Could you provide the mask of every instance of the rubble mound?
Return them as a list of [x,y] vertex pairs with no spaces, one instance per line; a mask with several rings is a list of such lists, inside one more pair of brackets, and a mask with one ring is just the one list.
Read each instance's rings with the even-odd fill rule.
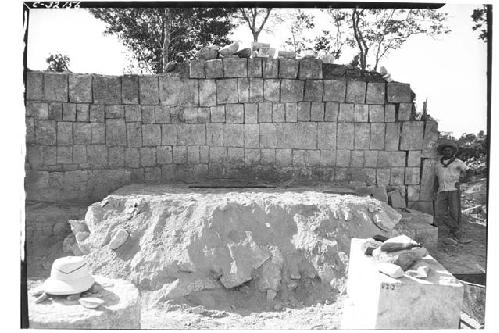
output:
[[217,302],[217,295],[229,295],[232,291],[246,290],[249,298],[256,297],[269,302],[301,302],[306,305],[332,297],[343,291],[351,237],[366,238],[376,234],[389,235],[401,218],[398,212],[374,198],[299,190],[280,189],[194,189],[162,185],[131,185],[120,189],[100,202],[90,205],[84,221],[72,221],[72,230],[76,235],[73,249],[85,255],[95,274],[130,280],[142,291],[153,291],[155,303],[182,298],[198,298],[198,303]]

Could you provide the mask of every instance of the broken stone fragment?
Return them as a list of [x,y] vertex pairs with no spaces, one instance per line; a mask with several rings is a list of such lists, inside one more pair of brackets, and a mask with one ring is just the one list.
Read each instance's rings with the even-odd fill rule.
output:
[[381,248],[378,248],[373,251],[373,257],[379,262],[393,263],[401,267],[405,271],[410,268],[413,264],[427,255],[427,249],[423,248],[416,248],[408,249],[400,251],[390,252],[381,251]]
[[72,231],[75,235],[79,232],[88,231],[87,225],[85,222],[85,220],[69,220],[68,222]]
[[80,293],[76,294],[73,294],[66,296],[66,300],[71,301],[78,301],[80,298]]
[[124,229],[121,228],[116,231],[109,244],[109,247],[112,249],[116,249],[123,245],[126,241],[127,240],[129,235],[127,231]]
[[287,285],[288,289],[292,290],[297,288],[298,287],[298,283],[294,281],[295,282],[292,282]]
[[312,53],[310,53],[305,55],[301,58],[305,60],[306,59],[316,59],[316,55]]
[[405,235],[399,235],[401,236],[394,237],[387,240],[381,245],[380,250],[386,252],[393,252],[420,246],[419,244],[407,236]]
[[41,303],[48,300],[50,298],[48,294],[44,292],[34,301],[37,304]]
[[90,233],[86,231],[80,231],[82,232],[78,232],[75,236],[75,237],[78,242],[82,242],[83,241],[89,237]]
[[283,59],[295,59],[296,57],[296,56],[295,52],[289,51],[279,51],[278,54],[278,58]]
[[391,207],[395,208],[396,209],[406,208],[406,205],[405,200],[401,194],[399,190],[395,190],[388,193],[388,195],[391,203]]
[[273,58],[274,55],[276,50],[275,48],[262,48],[258,50],[257,53],[256,57],[259,58]]
[[94,294],[97,293],[98,293],[104,290],[103,286],[100,284],[96,282],[90,287],[89,292]]
[[196,54],[196,58],[206,60],[216,59],[218,55],[219,46],[208,46],[203,48]]
[[266,48],[270,48],[270,44],[268,43],[256,42],[252,42],[252,50],[254,51],[258,51],[259,49]]
[[37,297],[41,296],[44,292],[43,288],[40,286],[30,291],[30,293],[32,296]]
[[234,54],[238,51],[239,47],[239,43],[237,42],[235,42],[221,49],[220,50],[219,52],[222,57],[226,57]]
[[403,271],[401,267],[397,265],[389,263],[378,263],[377,266],[378,271],[389,276],[393,278],[399,278],[403,276],[404,275]]
[[407,275],[411,277],[413,277],[421,279],[425,279],[429,276],[428,275],[430,268],[427,266],[424,265],[419,267],[416,269],[412,270],[408,270],[404,273]]
[[239,57],[240,58],[250,58],[251,54],[252,54],[252,50],[249,48],[243,48],[243,49],[237,52],[237,54]]
[[90,297],[86,298],[81,298],[79,299],[79,303],[86,308],[93,309],[94,309],[106,303],[105,302],[103,299],[102,299],[94,297]]

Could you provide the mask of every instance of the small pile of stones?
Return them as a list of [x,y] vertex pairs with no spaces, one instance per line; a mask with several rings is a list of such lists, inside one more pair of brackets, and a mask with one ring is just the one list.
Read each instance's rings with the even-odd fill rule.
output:
[[50,303],[55,300],[68,301],[65,303],[71,304],[75,304],[76,301],[85,308],[94,309],[105,304],[105,300],[102,299],[104,290],[103,286],[96,281],[89,289],[83,292],[75,294],[67,295],[52,295],[45,292],[42,287],[37,288],[31,291],[30,293],[33,297],[37,297],[35,301],[33,301],[37,304],[44,303]]

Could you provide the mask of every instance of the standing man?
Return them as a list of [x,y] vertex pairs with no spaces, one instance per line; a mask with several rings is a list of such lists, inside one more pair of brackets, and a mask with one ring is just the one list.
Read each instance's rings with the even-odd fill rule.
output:
[[435,183],[435,198],[436,202],[435,209],[435,217],[438,226],[445,225],[448,227],[450,236],[444,242],[449,244],[457,242],[464,244],[471,242],[467,239],[460,233],[461,208],[460,199],[460,180],[465,176],[465,172],[467,168],[464,162],[454,157],[458,149],[455,143],[449,140],[442,140],[437,147],[437,151],[441,156],[436,164],[436,168],[435,172],[437,179]]

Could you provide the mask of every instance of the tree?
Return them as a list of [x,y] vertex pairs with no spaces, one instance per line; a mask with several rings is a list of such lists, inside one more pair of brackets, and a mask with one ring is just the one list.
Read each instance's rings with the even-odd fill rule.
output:
[[48,67],[47,70],[51,71],[60,72],[70,72],[69,67],[70,59],[68,56],[58,53],[56,54],[50,54],[46,61],[48,63]]
[[472,21],[476,24],[472,27],[473,31],[479,30],[480,32],[478,38],[484,41],[485,42],[487,42],[488,38],[488,33],[487,28],[488,22],[487,5],[483,5],[483,7],[481,8],[474,9],[471,18],[474,20]]
[[305,31],[313,29],[315,26],[314,21],[314,17],[311,15],[307,15],[302,9],[297,9],[295,13],[291,13],[294,17],[290,27],[291,37],[285,41],[285,45],[291,47],[295,53],[299,55],[305,50],[312,47],[313,40],[304,36]]
[[95,17],[107,23],[105,34],[112,34],[117,36],[133,53],[137,61],[142,63],[141,67],[149,68],[154,74],[164,72],[167,63],[174,60],[180,62],[190,59],[203,47],[210,44],[222,45],[229,43],[227,36],[234,25],[230,21],[235,9],[219,8],[126,8],[120,9],[98,8],[89,10]]
[[254,42],[257,42],[259,36],[271,15],[272,8],[239,8],[238,12],[240,15],[239,19],[245,22],[248,26],[252,34]]

